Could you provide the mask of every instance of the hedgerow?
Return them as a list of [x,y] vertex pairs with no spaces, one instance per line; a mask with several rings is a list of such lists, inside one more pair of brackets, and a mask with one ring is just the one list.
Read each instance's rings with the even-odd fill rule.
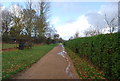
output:
[[71,40],[64,42],[64,45],[68,48],[72,50],[76,53],[80,55],[79,56],[83,58],[87,58],[87,60],[88,60],[96,67],[103,71],[104,71],[105,74],[105,78],[108,79],[120,79],[120,53],[119,55],[120,51],[120,45],[119,47],[120,41],[120,33],[115,33],[113,34],[103,34],[95,36],[89,37],[85,37]]

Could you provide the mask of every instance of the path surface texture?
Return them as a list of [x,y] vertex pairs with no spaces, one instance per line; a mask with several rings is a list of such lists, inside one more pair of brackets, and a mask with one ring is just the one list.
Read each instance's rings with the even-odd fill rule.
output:
[[71,60],[65,51],[63,45],[61,44],[59,45],[53,49],[40,59],[37,63],[33,64],[30,68],[25,71],[23,71],[17,74],[12,78],[15,79],[78,79],[78,76],[75,70]]

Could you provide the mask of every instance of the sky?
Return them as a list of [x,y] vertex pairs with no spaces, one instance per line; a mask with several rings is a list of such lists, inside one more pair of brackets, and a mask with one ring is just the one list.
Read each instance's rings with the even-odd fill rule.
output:
[[[89,29],[91,25],[98,25],[99,23],[99,28],[101,28],[105,26],[104,18],[103,18],[102,14],[105,10],[109,14],[109,18],[110,17],[117,14],[113,13],[113,12],[117,12],[116,4],[109,2],[51,2],[50,11],[50,22],[57,31],[57,32],[60,36],[61,37],[66,40],[67,40],[77,32],[79,32],[80,37],[83,37],[84,35],[84,31]],[[2,5],[8,8],[10,8],[11,4],[18,4],[15,2],[3,2]],[[24,2],[19,2],[24,8]]]
[[[90,24],[95,25],[98,23],[100,25],[99,28],[102,28],[105,24],[104,19],[103,21],[103,16],[99,13],[102,13],[103,9],[105,11],[110,10],[107,12],[112,14],[110,16],[114,14],[113,11],[115,9],[113,5],[114,5],[114,3],[106,2],[65,2],[61,3],[57,2],[56,4],[55,2],[50,4],[53,6],[51,7],[52,17],[52,24],[54,24],[54,26],[62,38],[68,40],[71,36],[75,36],[73,35],[77,32],[81,33],[79,34],[82,38],[84,35],[84,31],[90,29],[88,28],[92,25]],[[112,6],[114,8],[111,8]],[[111,7],[110,6],[111,4]]]

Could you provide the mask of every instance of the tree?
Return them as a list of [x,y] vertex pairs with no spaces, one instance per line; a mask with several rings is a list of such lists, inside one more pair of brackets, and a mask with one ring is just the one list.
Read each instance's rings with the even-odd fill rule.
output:
[[26,9],[23,10],[24,16],[24,21],[25,23],[24,24],[27,35],[29,35],[30,38],[32,33],[33,28],[33,24],[35,23],[33,23],[35,16],[36,11],[32,8],[33,3],[31,2],[33,1],[29,0],[28,1],[26,4]]
[[98,35],[96,30],[87,30],[85,31],[84,32],[84,33],[86,37],[91,36]]
[[97,27],[95,27],[91,25],[90,28],[84,31],[84,34],[86,37],[91,36],[102,34],[101,30]]
[[5,9],[5,10],[2,11],[2,19],[1,17],[2,23],[2,29],[1,33],[3,41],[6,42],[10,41],[10,33],[9,35],[10,26],[12,18],[11,15],[12,15],[9,11]]
[[[52,39],[53,38],[55,33],[56,33],[55,29],[51,26],[50,27],[48,16],[50,9],[49,11],[50,5],[50,3],[48,2],[43,1],[45,0],[39,0],[38,3],[37,9],[36,11],[33,7],[33,4],[31,0],[27,0],[29,1],[26,4],[26,8],[22,8],[19,4],[17,5],[12,5],[12,7],[10,7],[10,11],[5,10],[3,13],[2,22],[2,26],[3,28],[2,33],[8,33],[5,35],[10,35],[7,37],[11,37],[17,39],[19,40],[17,41],[24,39],[25,41],[29,41],[29,42],[34,39],[39,41],[41,43],[45,41],[46,41],[47,38],[50,38],[51,41]],[[6,40],[6,36],[4,36],[5,38]]]
[[78,38],[79,36],[79,32],[76,32],[74,36],[74,38]]
[[56,33],[57,32],[53,26],[49,27],[48,26],[45,32],[47,38],[55,39],[54,38],[54,36]]
[[[23,28],[23,20],[22,22],[23,18],[23,12],[21,7],[18,3],[18,5],[13,5],[11,11],[12,9],[11,13],[12,13],[11,17],[12,17],[10,31],[9,30],[10,34],[11,37],[19,40],[20,38],[20,33],[22,32]],[[17,7],[16,8],[16,6],[17,6]]]
[[10,23],[11,21],[11,15],[9,11],[5,10],[3,10],[2,13],[2,35],[5,31],[5,33],[8,32]]
[[71,36],[69,39],[70,40],[74,39],[75,38]]
[[59,39],[59,34],[55,34],[54,37],[54,39]]
[[58,39],[58,41],[61,43],[65,41],[61,38]]
[[[104,6],[104,7],[101,11],[102,13],[101,14],[103,17],[106,24],[106,28],[109,28],[109,32],[112,33],[117,31],[118,27],[118,20],[119,12],[118,14],[119,8],[119,3],[112,3],[112,5]],[[106,9],[107,8],[109,9]]]
[[114,17],[110,19],[109,20],[106,13],[104,18],[107,25],[108,28],[109,26],[109,32],[112,33],[113,33],[117,26],[117,24],[115,23],[118,18],[118,16]]
[[31,9],[25,9],[23,10],[24,18],[23,16],[24,20],[23,18],[24,23],[24,27],[26,31],[26,34],[29,35],[30,38],[32,35],[32,30],[33,32],[35,22],[38,22],[34,20],[36,19],[35,16],[36,11],[33,9],[29,10]]
[[45,0],[39,0],[37,8],[39,9],[37,9],[39,13],[38,17],[37,28],[35,29],[38,29],[39,36],[45,35],[44,34],[47,29],[48,29],[49,25],[48,21],[47,23],[48,19],[47,21],[48,17],[48,16],[50,9],[49,11],[50,5],[50,3],[49,2],[45,2]]
[[50,9],[49,11],[50,5],[50,3],[49,2],[45,2],[45,0],[39,0],[38,3],[36,10],[37,10],[37,14],[35,20],[33,31],[34,31],[35,38],[39,38],[39,41],[45,40],[46,37],[50,39],[47,40],[51,40],[51,34],[48,32],[53,32],[53,30],[50,25],[48,20],[48,16]]

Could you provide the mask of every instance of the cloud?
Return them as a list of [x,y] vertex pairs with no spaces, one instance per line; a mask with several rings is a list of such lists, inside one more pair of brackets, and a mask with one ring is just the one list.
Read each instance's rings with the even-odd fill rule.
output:
[[0,6],[0,10],[3,11],[5,8],[5,6]]
[[[92,12],[92,11],[88,13],[86,13],[86,14],[79,17],[78,19],[71,22],[71,21],[56,27],[56,29],[60,35],[63,39],[68,39],[72,36],[77,32],[81,33],[80,34],[80,36],[84,36],[84,30],[88,30],[89,29],[91,25],[95,27],[99,26],[97,27],[100,29],[102,30],[100,31],[105,31],[102,33],[106,34],[104,33],[109,33],[109,28],[108,28],[104,18],[105,14],[104,16],[105,12],[109,21],[110,20],[118,15],[118,7],[117,3],[113,3],[109,5],[101,5],[100,9],[98,9],[100,10],[96,12]],[[113,22],[117,24],[117,22],[119,21],[116,20],[116,21]]]
[[[118,4],[116,3],[111,3],[113,4],[105,5],[101,5],[100,10],[97,12],[90,12],[85,15],[86,16],[89,23],[90,24],[95,28],[97,27],[100,31],[100,29],[105,31],[104,32],[104,33],[108,33],[109,29],[109,27],[107,27],[107,24],[105,20],[105,13],[106,15],[107,21],[109,21],[110,23],[113,18],[117,18],[118,14]],[[117,26],[118,24],[118,20],[117,19],[113,21],[113,24]]]
[[87,20],[87,18],[83,15],[81,16],[75,21],[71,23],[67,23],[56,27],[57,32],[58,30],[58,35],[59,33],[62,38],[67,40],[68,39],[72,36],[77,32],[81,32],[81,33],[85,30],[90,27],[90,25]]
[[105,13],[107,18],[107,19],[111,21],[111,19],[115,18],[116,16],[117,18],[118,12],[118,3],[112,3],[108,5],[102,5],[99,12],[101,13],[101,15],[105,16]]
[[90,24],[95,27],[97,27],[101,29],[102,28],[106,26],[106,24],[104,20],[104,17],[98,12],[91,12],[89,13],[88,13],[84,16],[86,16],[89,23]]

